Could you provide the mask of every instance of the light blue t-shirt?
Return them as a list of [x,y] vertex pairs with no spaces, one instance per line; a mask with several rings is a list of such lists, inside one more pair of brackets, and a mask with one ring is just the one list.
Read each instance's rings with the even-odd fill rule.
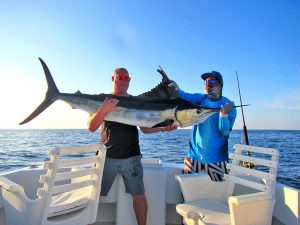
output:
[[[218,113],[211,115],[207,120],[203,122],[193,126],[192,131],[192,135],[189,148],[188,157],[192,158],[198,161],[206,163],[213,163],[225,161],[228,161],[228,142],[229,134],[232,129],[237,113],[234,107],[229,114],[225,117],[220,117]],[[201,106],[205,107],[218,108],[227,103],[232,101],[224,97],[217,101],[213,101],[205,97],[205,95],[197,93],[193,94],[186,93],[179,89],[178,92],[179,97],[192,103]]]

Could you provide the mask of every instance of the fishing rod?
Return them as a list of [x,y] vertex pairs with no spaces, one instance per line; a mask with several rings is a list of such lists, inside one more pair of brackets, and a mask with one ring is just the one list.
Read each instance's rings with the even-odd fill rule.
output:
[[[239,80],[237,70],[236,73],[238,88],[239,92],[240,104],[242,114],[243,122],[243,128],[245,140],[245,144],[248,145],[249,145],[249,143],[247,129],[245,122],[244,114],[243,109],[243,107],[241,95],[239,83]],[[250,153],[249,154],[250,156]]]
[[[243,128],[245,140],[245,144],[248,145],[249,145],[248,134],[246,125],[244,116],[242,100],[241,95],[239,83],[239,80],[237,70],[236,72],[237,82],[238,86],[240,102],[241,112],[242,112],[243,124]],[[252,169],[253,168],[257,165],[254,164],[249,162],[242,161],[241,164],[244,167]],[[247,156],[250,156],[250,152],[248,150],[246,153]]]

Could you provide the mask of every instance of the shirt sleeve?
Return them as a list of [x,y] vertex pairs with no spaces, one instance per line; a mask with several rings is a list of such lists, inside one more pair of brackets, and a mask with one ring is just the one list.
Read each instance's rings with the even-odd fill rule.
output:
[[219,129],[223,136],[228,136],[233,127],[236,117],[237,113],[236,108],[233,108],[227,116],[221,117],[220,115],[218,125]]
[[200,105],[202,104],[200,104],[204,97],[204,95],[199,93],[193,93],[195,94],[187,93],[185,92],[180,89],[179,88],[177,92],[180,98],[190,102],[194,104]]

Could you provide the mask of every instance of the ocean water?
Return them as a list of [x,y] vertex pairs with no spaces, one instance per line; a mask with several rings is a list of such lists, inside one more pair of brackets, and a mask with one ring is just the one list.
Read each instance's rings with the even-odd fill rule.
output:
[[[99,132],[91,133],[84,129],[67,129],[65,130],[59,129],[57,130],[0,130],[0,173],[33,165],[41,165],[41,162],[49,158],[47,154],[50,148],[60,146],[69,146],[91,144],[98,144],[100,135]],[[272,130],[250,130],[248,133],[250,144],[263,147],[269,147],[278,149],[280,153],[280,157],[278,173],[278,181],[284,184],[300,189],[300,131]],[[169,162],[182,163],[188,149],[188,141],[192,130],[179,129],[171,132],[162,132],[151,134],[146,134],[140,133],[140,144],[143,158],[155,158],[160,159],[164,162]],[[237,143],[243,143],[243,134],[241,130],[235,130],[231,132],[229,142],[229,151],[232,151],[232,146]]]

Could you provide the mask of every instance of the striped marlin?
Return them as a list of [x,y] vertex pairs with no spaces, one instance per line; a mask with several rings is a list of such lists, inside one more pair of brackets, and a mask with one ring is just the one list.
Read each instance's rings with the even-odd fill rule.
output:
[[74,109],[79,109],[93,114],[102,104],[106,97],[119,100],[118,105],[123,110],[110,112],[104,119],[108,121],[112,121],[136,126],[147,127],[162,127],[174,124],[180,127],[185,127],[194,125],[203,122],[211,115],[220,111],[220,108],[204,108],[193,104],[179,98],[174,90],[167,86],[171,81],[161,68],[157,70],[162,76],[162,80],[159,85],[158,85],[150,91],[137,96],[124,97],[107,94],[100,94],[96,95],[84,94],[79,91],[73,94],[69,93],[60,93],[46,64],[40,57],[39,59],[41,63],[47,80],[48,88],[44,101],[24,120],[19,124],[21,125],[30,121],[41,113],[54,102],[57,100],[61,100],[69,104]]

